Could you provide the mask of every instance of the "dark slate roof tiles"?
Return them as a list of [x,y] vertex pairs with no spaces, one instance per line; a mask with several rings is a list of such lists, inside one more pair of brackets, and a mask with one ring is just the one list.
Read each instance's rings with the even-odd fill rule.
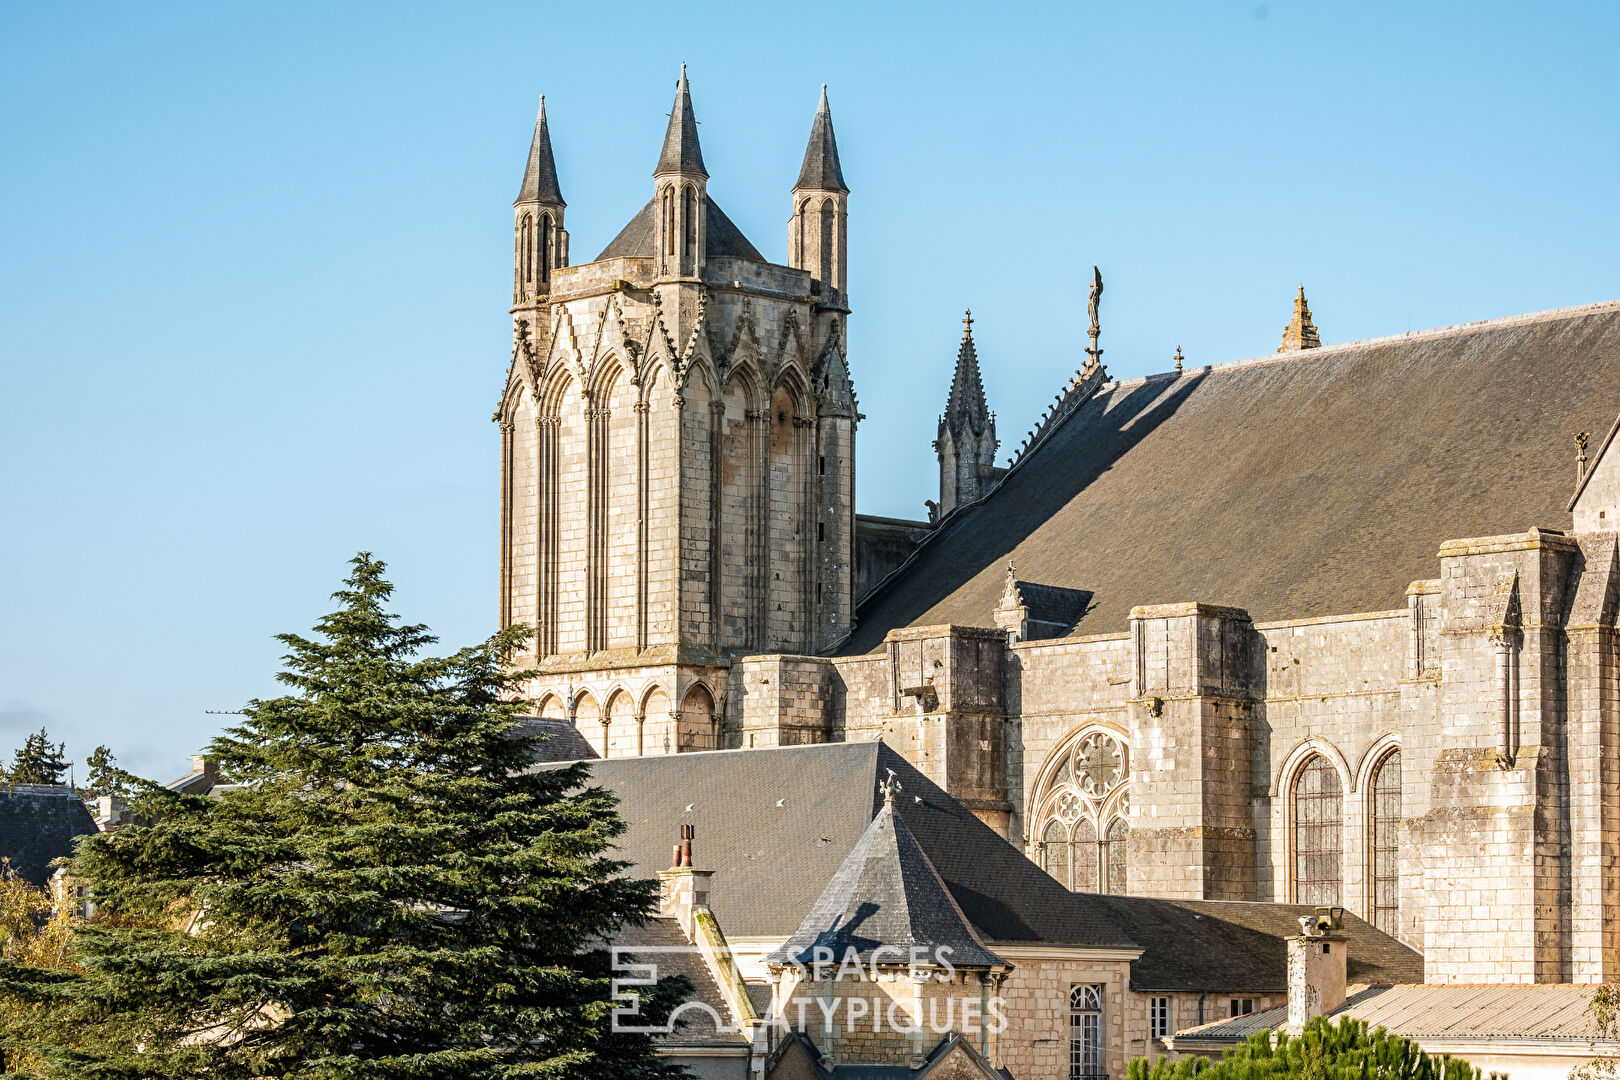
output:
[[98,832],[94,819],[74,789],[65,785],[18,785],[7,788],[0,785],[0,856],[9,860],[9,866],[20,878],[38,887],[45,887],[53,871],[50,864],[56,859],[73,855],[75,837]]
[[1008,558],[1031,580],[1092,592],[1091,607],[1071,633],[1123,632],[1132,606],[1199,601],[1242,607],[1258,620],[1302,618],[1397,608],[1410,581],[1436,576],[1436,552],[1445,540],[1569,526],[1567,504],[1574,478],[1571,431],[1607,429],[1620,399],[1620,307],[1620,301],[1323,348],[1108,385],[1082,405],[987,498],[928,539],[906,569],[861,601],[858,628],[845,651],[871,651],[893,627],[951,623],[986,626],[1001,593]]
[[[762,262],[767,261],[713,200],[705,194],[706,216],[705,250],[707,257],[733,257]],[[651,258],[656,255],[656,197],[648,201],[593,261],[624,257]]]

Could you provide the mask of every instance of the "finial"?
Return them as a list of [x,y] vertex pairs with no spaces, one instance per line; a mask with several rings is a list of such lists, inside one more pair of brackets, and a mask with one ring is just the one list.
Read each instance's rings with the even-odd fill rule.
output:
[[1178,344],[1174,357],[1175,366],[1174,368],[1177,373],[1183,371],[1183,361],[1184,359],[1181,347]]
[[965,312],[965,316],[962,321],[964,325],[964,339],[971,338],[971,326],[973,322],[970,307]]
[[880,784],[880,789],[884,796],[886,806],[892,806],[895,792],[903,788],[898,780],[894,769],[890,768],[887,771],[887,779]]
[[1577,484],[1584,479],[1588,461],[1587,448],[1590,437],[1590,432],[1579,432],[1572,435],[1577,448]]

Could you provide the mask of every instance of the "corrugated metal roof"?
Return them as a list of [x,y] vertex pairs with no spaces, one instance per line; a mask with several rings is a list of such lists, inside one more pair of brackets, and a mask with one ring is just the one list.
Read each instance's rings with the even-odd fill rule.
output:
[[[1346,1015],[1407,1038],[1429,1039],[1591,1043],[1599,1034],[1588,1008],[1595,986],[1581,984],[1505,985],[1458,984],[1454,985],[1407,985],[1367,988],[1352,994],[1334,1016]],[[1257,1032],[1284,1026],[1287,1008],[1277,1008],[1180,1032],[1175,1038],[1201,1042],[1239,1042]]]

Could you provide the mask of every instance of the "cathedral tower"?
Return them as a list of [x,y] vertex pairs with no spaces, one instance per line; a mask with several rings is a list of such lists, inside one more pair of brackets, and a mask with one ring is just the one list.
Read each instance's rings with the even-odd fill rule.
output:
[[518,205],[512,364],[497,419],[502,427],[501,622],[536,628],[529,664],[541,673],[531,689],[545,716],[568,717],[604,756],[712,748],[737,739],[725,713],[734,660],[748,654],[822,652],[848,636],[854,609],[854,431],[858,415],[845,355],[842,236],[846,195],[824,96],[794,198],[833,202],[832,261],[823,281],[811,268],[769,263],[709,194],[691,90],[683,67],[647,202],[592,261],[570,266],[548,130],[540,115]]
[[994,414],[988,410],[971,330],[972,318],[969,310],[964,317],[964,331],[945,411],[940,418],[935,446],[940,466],[940,495],[938,516],[942,518],[958,507],[976,501],[988,491],[995,475],[994,459],[999,444],[996,435]]

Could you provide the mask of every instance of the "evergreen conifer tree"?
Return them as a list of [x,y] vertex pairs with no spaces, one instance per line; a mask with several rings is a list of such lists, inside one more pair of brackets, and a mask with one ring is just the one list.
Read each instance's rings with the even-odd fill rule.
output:
[[[0,992],[34,1004],[26,1021],[10,1024],[11,1049],[44,1058],[41,1075],[107,1078],[343,1078],[674,1077],[683,1071],[655,1056],[648,1036],[612,1033],[609,960],[603,946],[620,924],[644,919],[656,902],[653,883],[627,879],[605,851],[622,829],[610,794],[587,785],[584,767],[532,769],[537,743],[516,724],[520,681],[508,662],[527,632],[517,628],[441,659],[418,656],[435,639],[384,610],[391,591],[380,562],[363,553],[312,638],[284,634],[286,696],[250,702],[244,722],[214,741],[210,751],[236,783],[222,794],[192,797],[145,784],[131,808],[140,822],[83,841],[71,870],[94,898],[98,914],[73,935],[74,972],[0,965]],[[643,1012],[666,1016],[683,988],[664,982],[642,1002]]]
[[15,751],[12,765],[7,775],[10,783],[33,784],[55,784],[60,783],[69,766],[64,743],[52,744],[46,730],[43,726],[38,732],[27,736],[23,746]]

